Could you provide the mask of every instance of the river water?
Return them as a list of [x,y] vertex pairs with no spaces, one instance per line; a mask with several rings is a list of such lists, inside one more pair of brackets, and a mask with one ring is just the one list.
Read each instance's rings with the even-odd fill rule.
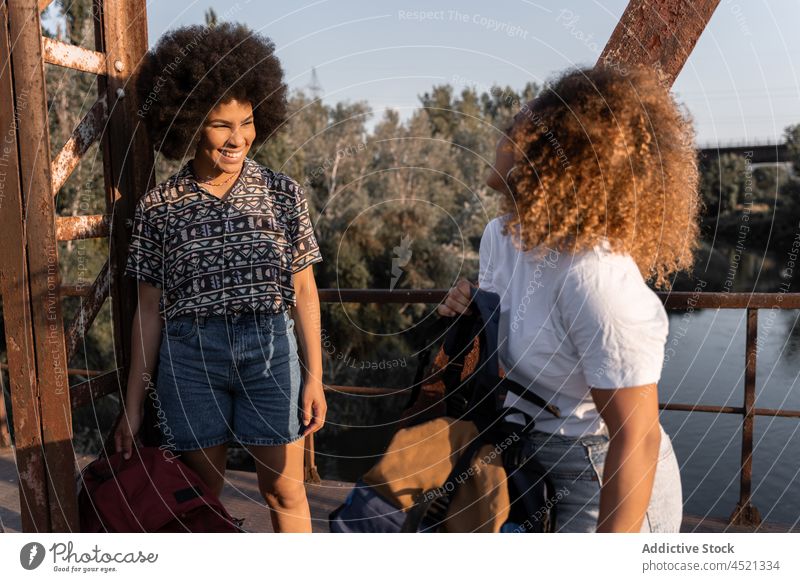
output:
[[[731,406],[741,406],[743,402],[746,314],[745,310],[703,310],[691,313],[671,312],[667,359],[659,385],[660,401],[667,402]],[[738,500],[741,445],[741,415],[664,411],[661,418],[663,426],[672,439],[681,469],[685,513],[728,518]],[[798,525],[800,521],[800,419],[757,416],[755,421],[753,475],[753,500],[765,521]],[[800,410],[800,312],[789,310],[760,310],[757,370],[756,407]]]

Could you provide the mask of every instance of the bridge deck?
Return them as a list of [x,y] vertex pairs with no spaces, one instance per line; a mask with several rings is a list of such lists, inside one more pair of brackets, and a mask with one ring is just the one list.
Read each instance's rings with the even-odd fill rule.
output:
[[[259,496],[255,473],[229,470],[226,474],[226,485],[221,499],[232,516],[245,518],[244,528],[251,532],[271,532],[272,528],[266,506]],[[12,448],[0,448],[0,531],[17,532],[21,531],[19,505],[18,475]],[[307,492],[311,509],[313,532],[328,532],[327,515],[343,501],[352,486],[352,482],[324,481],[318,485],[307,485]],[[754,528],[732,527],[727,525],[724,520],[716,518],[703,518],[696,516],[685,516],[682,528],[683,532],[752,532]],[[758,532],[791,532],[791,527],[773,524],[766,524],[758,528]],[[93,459],[88,456],[78,456],[75,461],[80,469]],[[793,531],[800,531],[799,525]]]

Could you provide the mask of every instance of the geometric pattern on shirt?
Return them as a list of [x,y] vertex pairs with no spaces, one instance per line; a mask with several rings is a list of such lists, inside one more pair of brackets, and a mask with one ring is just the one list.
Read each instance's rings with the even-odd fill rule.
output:
[[184,314],[219,315],[248,311],[279,313],[295,303],[292,275],[306,267],[322,260],[303,190],[296,182],[284,174],[275,172],[246,157],[239,178],[222,200],[199,185],[188,161],[176,174],[146,193],[137,203],[133,225],[133,231],[125,274],[162,288],[161,313],[168,318]]

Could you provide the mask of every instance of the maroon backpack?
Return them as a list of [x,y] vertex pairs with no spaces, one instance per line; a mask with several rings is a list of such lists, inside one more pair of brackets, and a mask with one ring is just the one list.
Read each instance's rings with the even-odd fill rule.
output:
[[135,447],[129,459],[125,460],[119,452],[108,457],[102,455],[84,468],[81,474],[82,486],[78,497],[81,532],[89,533],[114,532],[240,532],[242,521],[231,517],[217,497],[209,490],[196,473],[170,452],[156,447]]

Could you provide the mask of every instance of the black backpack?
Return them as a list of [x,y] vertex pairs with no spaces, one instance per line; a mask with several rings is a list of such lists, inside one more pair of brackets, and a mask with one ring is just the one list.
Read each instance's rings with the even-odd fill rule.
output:
[[[501,450],[511,505],[509,518],[500,531],[527,533],[555,531],[557,494],[543,467],[533,458],[524,458],[523,438],[508,438],[533,429],[535,421],[524,412],[502,407],[505,394],[509,390],[557,417],[561,415],[558,409],[530,390],[500,375],[498,356],[498,338],[500,299],[496,293],[474,288],[471,314],[440,320],[430,326],[428,337],[445,337],[432,370],[429,365],[431,349],[420,354],[414,387],[404,415],[404,426],[425,422],[438,415],[474,422],[479,434],[464,450],[444,483],[417,495],[414,506],[404,514],[360,481],[343,505],[331,514],[330,527],[333,532],[404,532],[437,531],[445,520],[449,506],[472,462],[475,453],[482,445],[489,444]],[[521,414],[526,420],[525,426],[505,420],[510,411]],[[436,384],[440,392],[425,390]],[[438,328],[448,325],[446,333]]]
[[[449,329],[443,342],[442,351],[447,357],[447,362],[441,373],[445,386],[444,398],[447,416],[473,421],[482,432],[505,422],[504,418],[510,411],[502,405],[508,390],[556,417],[560,417],[560,410],[531,390],[536,386],[525,387],[501,375],[498,354],[499,347],[498,342],[500,310],[500,297],[495,293],[473,287],[471,313],[458,316]],[[533,430],[534,422],[530,416],[519,410],[515,410],[526,418],[526,430]],[[472,355],[473,361],[477,351],[477,359],[471,367],[466,360]]]

